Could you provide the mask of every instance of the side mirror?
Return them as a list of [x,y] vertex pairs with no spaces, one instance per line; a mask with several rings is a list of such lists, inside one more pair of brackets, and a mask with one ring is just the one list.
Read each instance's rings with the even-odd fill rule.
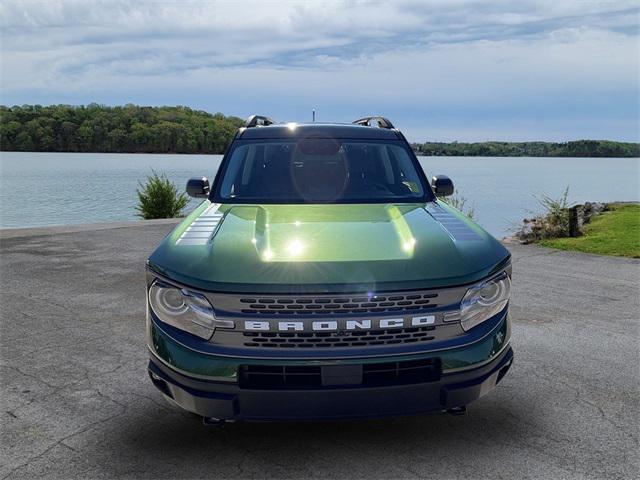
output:
[[444,175],[438,175],[433,177],[432,178],[431,185],[437,197],[444,197],[452,195],[454,192],[454,186],[452,180],[448,177]]
[[210,186],[209,181],[207,177],[203,177],[199,178],[192,178],[188,180],[186,188],[187,194],[192,197],[197,198],[208,198],[210,191]]

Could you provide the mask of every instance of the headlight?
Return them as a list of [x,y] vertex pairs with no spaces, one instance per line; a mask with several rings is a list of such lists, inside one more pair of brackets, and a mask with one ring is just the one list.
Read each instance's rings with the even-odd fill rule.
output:
[[504,272],[498,276],[470,288],[466,293],[461,302],[461,320],[462,328],[467,331],[485,321],[500,312],[506,305],[509,299],[511,283],[510,279],[506,272]]
[[210,303],[203,295],[184,289],[178,288],[160,281],[156,279],[149,290],[149,302],[153,311],[161,321],[205,339],[211,338],[216,327],[234,328],[233,321],[216,319],[214,310]]

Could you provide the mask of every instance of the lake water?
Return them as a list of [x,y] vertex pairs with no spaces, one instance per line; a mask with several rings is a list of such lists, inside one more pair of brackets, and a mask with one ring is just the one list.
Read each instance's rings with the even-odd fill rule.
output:
[[[136,220],[137,186],[153,169],[164,173],[182,189],[189,177],[204,175],[213,178],[222,157],[218,155],[95,154],[63,153],[27,153],[1,152],[0,157],[0,228],[10,228]],[[541,210],[534,196],[544,193],[558,198],[566,186],[570,186],[569,197],[572,202],[597,201],[640,200],[640,160],[608,158],[452,157],[420,157],[421,163],[428,175],[445,174],[451,177],[457,189],[475,209],[475,218],[486,230],[499,237],[505,236],[528,212]],[[198,202],[191,200],[188,209],[195,207]]]

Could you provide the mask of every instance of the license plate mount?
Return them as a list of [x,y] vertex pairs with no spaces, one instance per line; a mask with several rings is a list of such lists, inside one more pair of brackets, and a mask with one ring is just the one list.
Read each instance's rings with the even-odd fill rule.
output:
[[321,377],[323,386],[354,386],[361,385],[363,381],[363,369],[362,365],[330,365],[330,366],[321,366]]

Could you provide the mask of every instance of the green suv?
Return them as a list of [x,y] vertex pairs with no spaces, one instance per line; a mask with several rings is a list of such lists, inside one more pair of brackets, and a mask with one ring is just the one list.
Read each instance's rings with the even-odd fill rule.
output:
[[498,241],[441,198],[454,193],[451,179],[439,175],[429,184],[406,138],[384,117],[367,117],[350,124],[276,124],[267,117],[254,116],[236,133],[211,186],[205,177],[189,180],[186,191],[205,200],[162,241],[147,261],[147,329],[150,358],[148,369],[152,382],[173,403],[204,418],[207,423],[237,420],[304,420],[386,416],[438,411],[465,412],[466,405],[493,389],[512,365],[508,311],[511,280],[510,254]]

